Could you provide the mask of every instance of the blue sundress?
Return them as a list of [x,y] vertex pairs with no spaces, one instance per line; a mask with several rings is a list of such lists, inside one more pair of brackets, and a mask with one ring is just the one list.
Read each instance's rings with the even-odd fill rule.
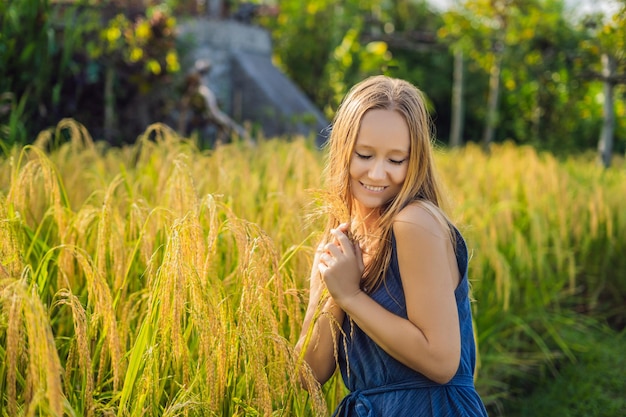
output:
[[[350,394],[343,399],[332,416],[341,417],[403,417],[407,416],[426,417],[487,417],[486,410],[474,386],[473,378],[476,354],[469,295],[468,272],[468,251],[465,241],[457,229],[453,227],[456,238],[456,257],[461,277],[461,281],[455,291],[455,295],[460,323],[461,341],[461,356],[458,371],[451,381],[443,385],[432,381],[423,375],[402,364],[384,351],[354,323],[346,316],[342,324],[343,333],[340,337],[338,353],[338,364],[346,387],[350,390]],[[388,310],[407,319],[406,304],[399,271],[395,240],[392,235],[392,257],[385,281],[370,296]]]

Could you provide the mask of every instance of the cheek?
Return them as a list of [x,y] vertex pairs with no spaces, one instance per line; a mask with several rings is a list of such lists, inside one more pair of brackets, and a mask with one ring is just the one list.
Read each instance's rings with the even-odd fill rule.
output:
[[397,170],[399,171],[394,172],[393,177],[392,177],[395,184],[402,185],[406,178],[407,174],[407,170],[406,166],[401,168]]
[[349,172],[350,177],[352,178],[356,178],[360,177],[363,170],[362,165],[359,160],[353,158],[350,163]]

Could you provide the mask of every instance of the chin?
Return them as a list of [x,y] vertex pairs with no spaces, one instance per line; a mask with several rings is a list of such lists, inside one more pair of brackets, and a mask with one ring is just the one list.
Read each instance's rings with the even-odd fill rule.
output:
[[359,208],[363,210],[370,211],[378,210],[380,212],[384,211],[390,206],[394,199],[386,200],[382,200],[378,202],[371,201],[362,201],[357,199],[356,201]]

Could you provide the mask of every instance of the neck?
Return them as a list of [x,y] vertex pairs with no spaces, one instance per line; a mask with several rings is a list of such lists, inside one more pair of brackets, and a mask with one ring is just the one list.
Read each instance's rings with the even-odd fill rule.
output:
[[366,208],[356,204],[355,209],[354,218],[355,222],[354,226],[356,229],[354,231],[362,235],[367,235],[372,232],[377,228],[377,224],[380,217],[380,211],[377,207],[376,209]]

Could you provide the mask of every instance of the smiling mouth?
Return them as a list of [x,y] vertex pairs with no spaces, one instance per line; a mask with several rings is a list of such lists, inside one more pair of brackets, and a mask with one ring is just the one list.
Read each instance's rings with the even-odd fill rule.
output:
[[380,192],[387,188],[386,186],[372,186],[361,183],[362,186],[366,189],[373,192]]

